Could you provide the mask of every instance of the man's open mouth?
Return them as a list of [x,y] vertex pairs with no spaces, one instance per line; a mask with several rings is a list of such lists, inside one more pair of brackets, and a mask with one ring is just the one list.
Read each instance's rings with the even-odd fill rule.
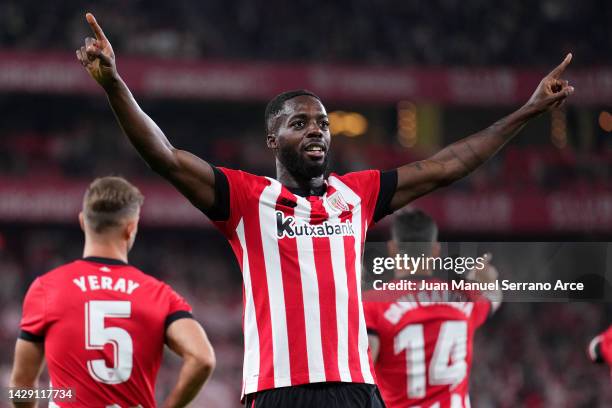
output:
[[314,142],[316,143],[311,143],[307,145],[304,149],[308,157],[316,159],[324,157],[326,150],[324,144]]

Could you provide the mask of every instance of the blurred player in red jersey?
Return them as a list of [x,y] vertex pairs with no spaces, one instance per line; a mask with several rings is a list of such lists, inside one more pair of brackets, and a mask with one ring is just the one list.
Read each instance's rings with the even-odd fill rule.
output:
[[[155,407],[155,382],[165,344],[183,359],[183,363],[175,386],[162,407],[183,407],[195,397],[212,372],[215,362],[213,350],[202,327],[192,316],[189,304],[170,287],[128,264],[128,253],[135,240],[143,197],[137,188],[118,176],[95,179],[86,191],[79,220],[85,235],[83,258],[57,268],[35,279],[28,290],[23,305],[20,337],[17,341],[11,383],[12,387],[35,387],[46,358],[52,388],[72,390],[73,402],[54,402],[49,406],[64,407],[98,407],[102,408]],[[35,406],[35,403],[14,403],[19,407]]]
[[[169,181],[199,209],[211,219],[229,241],[243,274],[244,314],[243,326],[245,345],[242,395],[250,407],[379,407],[381,403],[374,382],[372,366],[368,356],[368,340],[361,300],[361,257],[368,228],[385,216],[419,197],[468,175],[512,139],[529,120],[562,103],[574,90],[561,76],[571,59],[571,54],[541,82],[525,105],[491,126],[443,149],[428,159],[388,171],[368,170],[339,175],[327,172],[331,138],[327,113],[319,97],[311,92],[301,90],[282,93],[268,103],[265,114],[267,147],[273,152],[276,166],[276,179],[216,166],[172,145],[163,132],[139,106],[118,72],[112,46],[92,14],[85,16],[96,38],[88,37],[75,55],[90,75],[105,91],[113,111],[125,134],[149,166]],[[200,136],[207,137],[205,125]]]
[[594,338],[590,343],[588,347],[588,354],[590,359],[595,363],[604,363],[611,367],[612,367],[612,324],[608,329],[599,335]]
[[[395,278],[414,280],[418,290],[410,290],[379,293],[372,291],[364,294],[364,305],[371,351],[375,366],[377,382],[388,408],[466,408],[470,407],[468,391],[469,374],[471,369],[474,331],[500,306],[501,292],[456,291],[441,289],[419,289],[423,280],[430,284],[448,281],[435,278],[431,270],[421,269],[412,274],[407,270],[395,270]],[[389,243],[389,255],[394,257],[398,254],[416,257],[439,257],[440,247],[437,241],[437,228],[433,220],[421,210],[406,210],[396,215],[392,228],[392,239]],[[470,271],[470,277],[481,282],[494,282],[497,278],[497,270],[486,261],[483,269]]]

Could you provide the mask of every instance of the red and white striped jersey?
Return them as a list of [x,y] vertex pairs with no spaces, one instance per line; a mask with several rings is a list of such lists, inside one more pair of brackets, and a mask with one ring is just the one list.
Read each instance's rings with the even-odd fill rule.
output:
[[473,340],[476,329],[484,322],[491,311],[491,302],[477,291],[450,291],[442,288],[449,284],[435,278],[414,278],[420,287],[423,280],[432,286],[440,285],[441,289],[410,290],[392,293],[388,291],[370,291],[364,294],[364,307],[368,331],[379,338],[379,351],[375,366],[377,382],[387,408],[470,408],[469,391],[469,378],[472,362]]
[[274,179],[223,168],[215,168],[217,202],[225,200],[222,185],[229,194],[227,217],[215,223],[228,239],[243,272],[243,325],[245,345],[242,395],[267,389],[319,382],[338,382],[374,383],[372,363],[368,353],[368,340],[361,298],[361,258],[367,229],[377,219],[385,215],[390,195],[395,189],[396,173],[382,173],[374,170],[350,173],[342,176],[330,174],[322,195],[303,196],[293,192]]

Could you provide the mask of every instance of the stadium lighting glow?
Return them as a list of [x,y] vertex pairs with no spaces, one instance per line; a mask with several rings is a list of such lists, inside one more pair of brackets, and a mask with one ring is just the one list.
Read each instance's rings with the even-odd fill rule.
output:
[[417,141],[417,119],[416,106],[414,103],[407,101],[402,101],[397,104],[397,135],[399,143],[404,147],[411,147],[415,145]]
[[357,137],[362,135],[367,131],[368,125],[367,119],[362,115],[355,112],[335,111],[329,113],[330,127],[332,135],[343,135],[349,137]]
[[612,132],[612,114],[611,114],[606,111],[602,111],[599,116],[599,124],[602,129],[606,132]]

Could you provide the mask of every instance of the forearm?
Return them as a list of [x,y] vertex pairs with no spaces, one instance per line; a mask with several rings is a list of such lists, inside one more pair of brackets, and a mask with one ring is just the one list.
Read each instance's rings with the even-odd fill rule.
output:
[[39,403],[31,401],[25,402],[18,402],[14,400],[13,399],[12,406],[15,408],[37,408]]
[[[17,408],[37,408],[39,404],[35,401],[22,401],[12,400],[12,407]],[[31,387],[19,387],[22,388],[33,388]]]
[[[26,389],[33,388],[37,387],[38,383],[37,379],[34,379],[17,376],[14,373],[11,377],[9,384],[9,387],[14,387],[20,389]],[[34,408],[38,406],[37,401],[20,401],[12,400],[12,406],[16,408]]]
[[[36,343],[18,339],[16,343],[15,350],[13,367],[9,382],[9,387],[24,388],[35,388],[38,384],[38,379],[43,368],[44,352],[43,343]],[[37,402],[16,402],[14,399],[12,402],[14,407],[27,408],[37,407]]]
[[174,165],[173,147],[163,132],[157,125],[140,107],[134,98],[124,81],[119,76],[117,79],[111,82],[105,89],[110,104],[117,120],[123,131],[130,141],[150,167],[158,171],[166,171]]
[[469,174],[485,162],[495,154],[519,132],[528,121],[538,115],[540,111],[528,105],[524,106],[485,129],[458,141],[446,147],[432,157],[431,160],[440,163],[444,168],[445,175],[444,179],[446,184],[451,183]]
[[[32,381],[16,378],[13,376],[10,381],[9,387],[14,387],[20,389],[26,389],[33,388],[37,386],[37,381]],[[12,400],[12,406],[15,408],[36,408],[38,405],[36,401],[22,401]]]
[[208,379],[212,373],[213,369],[213,365],[209,364],[203,364],[194,358],[192,359],[185,359],[176,384],[162,406],[164,408],[169,408],[184,407],[197,395],[204,384]]

